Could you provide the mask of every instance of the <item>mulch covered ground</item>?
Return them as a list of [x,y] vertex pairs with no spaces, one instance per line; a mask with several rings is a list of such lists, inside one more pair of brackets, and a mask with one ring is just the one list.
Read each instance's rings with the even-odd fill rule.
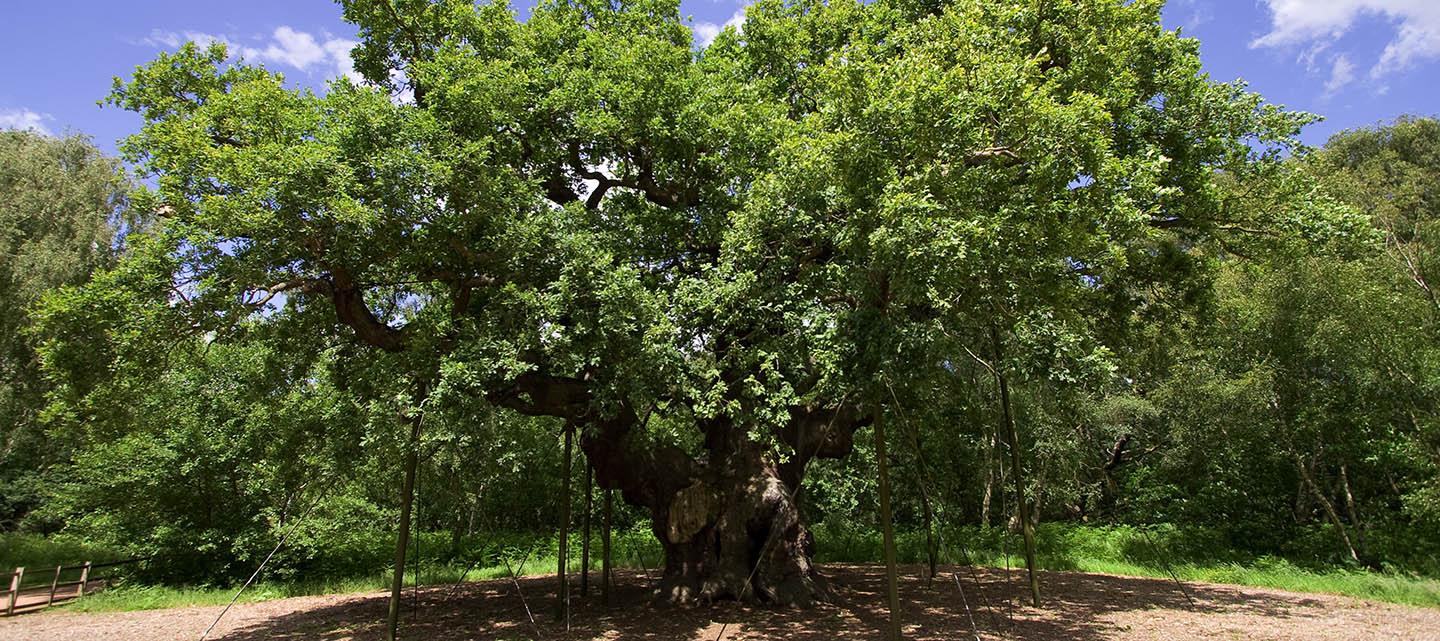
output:
[[[1189,600],[1173,581],[1068,572],[1043,572],[1044,607],[1028,608],[1024,573],[978,568],[979,588],[967,569],[961,572],[963,592],[948,572],[929,585],[916,567],[906,567],[900,585],[906,639],[993,639],[1064,640],[1237,639],[1392,639],[1440,641],[1440,610],[1361,601],[1351,598],[1202,583],[1184,583]],[[648,578],[639,571],[619,571],[613,607],[601,604],[598,594],[574,599],[569,629],[555,617],[554,578],[534,576],[519,580],[521,599],[508,579],[420,589],[417,600],[407,591],[401,637],[418,641],[513,639],[720,640],[755,640],[841,641],[852,639],[883,639],[886,622],[883,566],[827,566],[826,571],[837,588],[837,603],[804,609],[777,609],[725,603],[684,608],[650,608]],[[293,598],[234,606],[209,637],[231,641],[257,641],[270,639],[381,640],[388,593]],[[179,641],[197,639],[220,611],[220,606],[106,614],[77,614],[58,609],[0,620],[0,639],[33,641],[82,639]],[[533,626],[526,612],[526,603],[537,621]]]

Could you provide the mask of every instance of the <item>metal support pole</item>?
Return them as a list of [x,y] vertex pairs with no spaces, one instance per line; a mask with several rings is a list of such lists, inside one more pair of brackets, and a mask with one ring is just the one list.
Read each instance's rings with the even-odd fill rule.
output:
[[570,517],[572,445],[573,433],[570,425],[566,425],[564,435],[564,454],[561,499],[560,528],[557,575],[559,583],[557,591],[559,599],[557,614],[565,623],[568,632],[569,626],[569,589],[567,571],[567,555]]
[[894,537],[885,443],[884,414],[881,404],[875,403],[874,430],[875,448],[878,471],[879,496],[884,546],[884,553],[887,570],[887,591],[889,610],[889,625],[888,640],[898,641],[902,638],[901,627],[901,613],[898,595],[898,580],[896,562],[896,549]]
[[590,562],[591,518],[592,508],[593,484],[593,471],[587,459],[585,463],[585,486],[584,509],[582,520],[582,562],[581,585],[581,597],[588,597]]
[[603,600],[606,606],[611,605],[611,573],[612,565],[611,540],[612,518],[612,504],[613,490],[606,488],[603,492],[602,555],[602,582],[601,586]]
[[404,460],[404,477],[401,495],[401,513],[397,539],[395,564],[385,631],[387,641],[396,641],[406,559],[409,543],[411,512],[418,459],[417,450],[419,445],[422,417],[409,417],[412,424],[411,437]]

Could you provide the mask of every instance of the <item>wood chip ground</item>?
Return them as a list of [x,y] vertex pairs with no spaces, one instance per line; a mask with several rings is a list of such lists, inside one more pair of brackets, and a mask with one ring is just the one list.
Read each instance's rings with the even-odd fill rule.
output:
[[[1187,582],[1184,594],[1173,581],[1068,572],[1043,572],[1044,607],[1028,608],[1023,573],[992,569],[960,570],[960,587],[948,572],[928,583],[916,567],[905,567],[901,588],[906,639],[921,640],[959,639],[1060,641],[1189,639],[1304,640],[1440,640],[1440,609],[1415,608],[1336,596]],[[619,572],[613,607],[601,605],[593,574],[590,598],[574,598],[569,629],[556,616],[554,578],[534,576],[519,580],[521,599],[508,579],[407,590],[401,638],[418,641],[565,639],[718,641],[723,630],[723,641],[839,641],[884,638],[884,569],[870,564],[826,567],[836,589],[836,603],[804,609],[749,607],[733,603],[656,608],[649,605],[649,580],[642,572]],[[388,594],[380,593],[302,597],[236,605],[209,637],[229,641],[292,640],[365,641],[382,639]],[[0,640],[194,641],[220,612],[220,606],[85,615],[60,608],[0,620]],[[537,619],[533,626],[526,614],[526,604]]]

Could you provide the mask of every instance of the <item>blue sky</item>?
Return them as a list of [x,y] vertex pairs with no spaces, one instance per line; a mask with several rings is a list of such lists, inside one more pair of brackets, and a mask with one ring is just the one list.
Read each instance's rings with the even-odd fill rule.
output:
[[[320,86],[326,79],[349,71],[348,48],[355,42],[355,29],[341,20],[339,6],[322,0],[228,2],[163,0],[132,3],[50,0],[12,4],[0,29],[0,55],[13,62],[0,70],[0,127],[27,127],[50,133],[86,132],[108,153],[114,153],[116,141],[139,128],[138,116],[94,103],[109,91],[112,76],[126,76],[161,50],[172,50],[183,41],[225,40],[252,62],[262,62],[298,83]],[[1401,114],[1440,115],[1440,0],[1170,0],[1164,23],[1201,40],[1204,69],[1219,81],[1242,78],[1271,102],[1327,116],[1302,136],[1307,143],[1319,145],[1337,131],[1390,120]],[[708,41],[726,24],[743,24],[744,4],[732,0],[684,0],[681,12],[693,16],[697,38]]]

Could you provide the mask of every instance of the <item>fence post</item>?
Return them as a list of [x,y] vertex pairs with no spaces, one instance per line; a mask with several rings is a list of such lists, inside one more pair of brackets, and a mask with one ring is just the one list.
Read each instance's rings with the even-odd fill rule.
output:
[[14,572],[10,586],[6,616],[13,616],[18,595],[20,584],[23,577],[24,567],[17,567]]
[[92,562],[88,561],[84,563],[79,584],[77,590],[76,598],[84,596],[85,587],[88,580]]
[[47,607],[53,604],[58,582],[63,566],[57,566],[55,572],[48,600],[47,601]]

